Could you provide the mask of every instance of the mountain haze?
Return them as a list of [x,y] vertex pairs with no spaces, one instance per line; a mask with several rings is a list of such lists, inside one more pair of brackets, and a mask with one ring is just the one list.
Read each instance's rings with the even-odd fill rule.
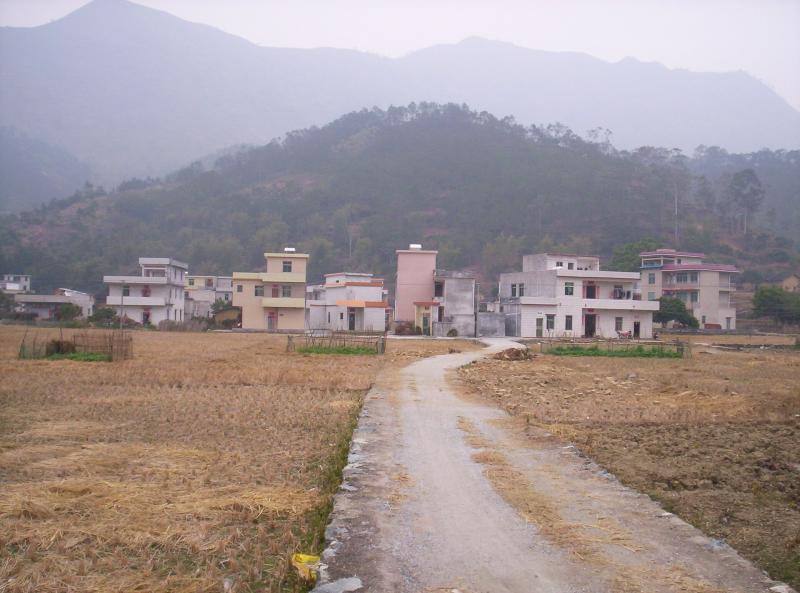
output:
[[800,114],[766,86],[745,73],[696,73],[628,59],[612,64],[581,54],[538,51],[473,37],[457,44],[431,47],[395,60],[341,49],[285,49],[262,47],[208,26],[184,21],[171,15],[122,0],[96,0],[59,20],[36,28],[0,28],[0,125],[14,126],[32,138],[62,147],[93,168],[93,181],[111,185],[131,176],[160,175],[205,154],[239,143],[261,144],[294,129],[323,124],[353,109],[423,101],[468,103],[472,108],[515,117],[521,124],[562,122],[581,134],[596,127],[610,128],[615,146],[626,148],[651,144],[690,150],[700,144],[720,146],[730,150],[745,151],[763,148],[796,148],[800,143]]

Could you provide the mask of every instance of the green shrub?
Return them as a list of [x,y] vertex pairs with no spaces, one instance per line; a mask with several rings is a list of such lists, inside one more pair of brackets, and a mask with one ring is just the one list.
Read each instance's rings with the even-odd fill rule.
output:
[[375,349],[373,348],[362,346],[308,346],[297,348],[297,352],[301,353],[316,354],[334,354],[357,355],[373,355],[377,353]]
[[610,350],[602,349],[597,346],[585,347],[573,345],[567,346],[557,346],[549,349],[545,353],[560,356],[586,356],[609,357],[627,357],[650,358],[681,358],[682,354],[675,351],[671,351],[661,350],[657,348],[646,348],[640,345],[633,348],[628,348],[616,350]]

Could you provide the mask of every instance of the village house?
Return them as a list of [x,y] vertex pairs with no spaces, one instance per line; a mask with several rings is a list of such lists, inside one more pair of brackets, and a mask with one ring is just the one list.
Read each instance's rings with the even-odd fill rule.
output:
[[522,272],[500,274],[499,307],[506,316],[506,335],[521,337],[557,337],[652,338],[653,313],[659,309],[659,302],[641,300],[638,285],[641,274],[634,272],[605,271],[600,269],[599,257],[549,253],[523,256]]
[[781,281],[781,286],[785,291],[790,292],[800,292],[800,278],[798,275],[792,274]]
[[294,248],[286,248],[283,252],[273,253],[265,253],[265,272],[233,272],[233,305],[241,309],[241,325],[242,329],[276,331],[299,331],[304,329],[305,321],[306,279],[308,254],[295,253]]
[[659,249],[641,253],[642,290],[646,295],[647,300],[652,301],[664,296],[674,297],[683,301],[686,307],[699,322],[701,328],[733,330],[736,328],[736,312],[732,297],[736,289],[735,276],[739,272],[734,265],[703,263],[704,253],[678,251],[671,249]]
[[104,276],[103,282],[108,285],[107,305],[113,308],[120,317],[129,319],[138,323],[157,325],[163,321],[183,322],[185,317],[184,285],[188,264],[169,258],[155,258],[143,257],[138,259],[141,275],[119,276]]
[[35,314],[37,319],[44,320],[58,319],[59,315],[59,309],[66,304],[76,305],[81,311],[79,317],[86,318],[92,315],[94,311],[94,297],[87,293],[65,288],[59,288],[52,294],[48,295],[19,293],[14,295],[14,299],[17,306],[22,312]]
[[227,304],[232,304],[232,276],[207,276],[191,275],[186,277],[186,283],[184,289],[184,296],[186,300],[186,310],[187,318],[200,317],[207,318],[212,316],[212,305],[217,301],[221,301]]
[[408,249],[397,250],[397,270],[395,300],[395,322],[410,322],[425,335],[443,336],[452,335],[475,336],[476,289],[475,276],[467,272],[456,272],[437,269],[436,264],[438,252],[434,250],[423,250],[420,244],[411,244]]
[[2,281],[0,281],[0,292],[8,294],[14,294],[30,292],[31,290],[31,275],[17,274],[9,273],[11,274],[3,274]]
[[325,275],[325,284],[321,285],[309,286],[307,304],[308,328],[312,330],[318,329],[385,332],[386,327],[387,293],[382,279],[374,278],[373,274],[363,273],[342,272]]

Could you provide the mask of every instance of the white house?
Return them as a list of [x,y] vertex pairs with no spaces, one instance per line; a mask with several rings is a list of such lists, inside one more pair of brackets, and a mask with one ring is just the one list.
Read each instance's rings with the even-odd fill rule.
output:
[[642,300],[638,286],[641,275],[637,272],[602,271],[597,257],[562,254],[537,254],[524,256],[522,272],[501,274],[499,291],[500,303],[512,334],[521,337],[616,337],[652,338],[652,314],[659,309],[659,302]]
[[93,314],[94,304],[94,297],[87,293],[65,288],[59,288],[52,294],[48,295],[19,293],[14,295],[15,302],[22,311],[29,313],[35,313],[38,319],[45,320],[57,318],[59,308],[65,304],[72,304],[81,308],[81,317],[87,318]]
[[307,287],[308,325],[309,329],[319,329],[384,332],[386,327],[387,292],[384,288],[383,280],[374,278],[373,274],[344,272],[325,275],[325,284]]
[[126,317],[139,323],[156,325],[165,320],[180,322],[185,320],[185,310],[184,287],[188,265],[170,258],[151,258],[144,257],[139,258],[140,276],[104,276],[104,283],[108,285],[107,305],[112,306],[120,317]]
[[232,276],[197,276],[191,275],[186,277],[186,283],[184,289],[184,293],[187,318],[198,317],[210,317],[212,313],[212,305],[219,300],[232,305]]
[[30,292],[31,288],[31,276],[23,274],[3,274],[2,279],[0,282],[0,291],[9,294],[14,294]]

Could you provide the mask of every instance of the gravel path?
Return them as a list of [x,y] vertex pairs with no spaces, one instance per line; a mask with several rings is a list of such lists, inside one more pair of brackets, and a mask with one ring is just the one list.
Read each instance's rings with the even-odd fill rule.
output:
[[628,490],[590,461],[541,430],[523,437],[509,427],[503,411],[459,398],[445,380],[448,371],[494,351],[516,346],[512,341],[492,339],[487,350],[439,356],[418,361],[400,371],[383,376],[367,396],[328,530],[323,570],[315,593],[358,591],[381,593],[416,593],[440,591],[467,593],[540,593],[664,591],[710,593],[720,591],[767,592],[780,587],[723,543],[712,541],[641,494]]

